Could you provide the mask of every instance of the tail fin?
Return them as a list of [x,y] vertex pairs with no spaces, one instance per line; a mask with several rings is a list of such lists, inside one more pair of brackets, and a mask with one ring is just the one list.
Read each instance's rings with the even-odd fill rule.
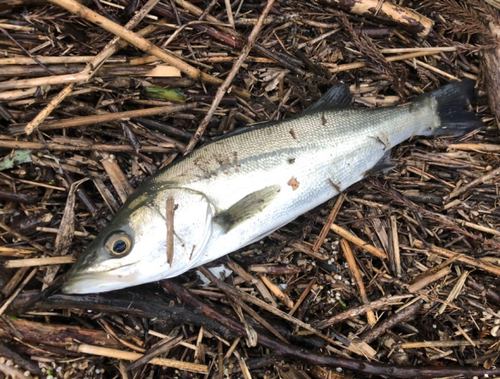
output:
[[446,85],[432,92],[422,95],[421,100],[429,96],[437,100],[437,112],[440,119],[440,126],[428,134],[434,135],[461,135],[480,127],[483,126],[483,122],[474,112],[470,110],[470,103],[474,96],[474,88],[475,82],[469,79],[465,79],[459,82],[454,82]]

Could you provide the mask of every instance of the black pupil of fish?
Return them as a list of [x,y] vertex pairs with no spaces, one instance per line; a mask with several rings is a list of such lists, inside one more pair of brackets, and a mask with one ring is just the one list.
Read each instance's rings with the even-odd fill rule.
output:
[[113,251],[118,254],[124,253],[127,248],[127,243],[123,240],[117,240],[113,245]]

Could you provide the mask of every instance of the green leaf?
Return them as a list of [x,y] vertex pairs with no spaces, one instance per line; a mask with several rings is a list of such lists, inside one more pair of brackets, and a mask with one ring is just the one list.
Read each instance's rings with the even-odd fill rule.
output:
[[13,168],[15,163],[16,164],[27,163],[32,161],[31,157],[30,153],[31,155],[32,150],[26,149],[20,149],[22,150],[17,150],[11,155],[6,156],[2,159],[0,161],[0,171]]
[[167,89],[159,87],[143,87],[143,94],[148,97],[153,98],[162,99],[178,103],[185,103],[186,97],[180,88],[171,88]]

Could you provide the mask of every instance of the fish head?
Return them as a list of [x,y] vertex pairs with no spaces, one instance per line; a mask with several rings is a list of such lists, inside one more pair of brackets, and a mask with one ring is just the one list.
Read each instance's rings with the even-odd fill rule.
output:
[[[158,191],[153,188],[138,194],[134,193],[115,216],[111,223],[97,236],[67,274],[67,280],[62,289],[65,294],[80,294],[111,291],[176,276],[198,265],[212,232],[212,224],[215,208],[203,193],[185,188],[169,188]],[[173,243],[173,251],[167,253],[167,234]],[[167,211],[167,201],[170,201],[171,209]],[[166,224],[173,226],[169,231]]]

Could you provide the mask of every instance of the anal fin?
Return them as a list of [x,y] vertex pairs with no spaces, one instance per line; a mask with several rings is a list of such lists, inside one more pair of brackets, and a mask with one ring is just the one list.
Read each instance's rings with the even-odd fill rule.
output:
[[395,161],[391,159],[391,149],[387,149],[381,159],[370,169],[365,172],[364,175],[365,177],[376,174],[381,173],[385,173],[391,170],[396,167]]

